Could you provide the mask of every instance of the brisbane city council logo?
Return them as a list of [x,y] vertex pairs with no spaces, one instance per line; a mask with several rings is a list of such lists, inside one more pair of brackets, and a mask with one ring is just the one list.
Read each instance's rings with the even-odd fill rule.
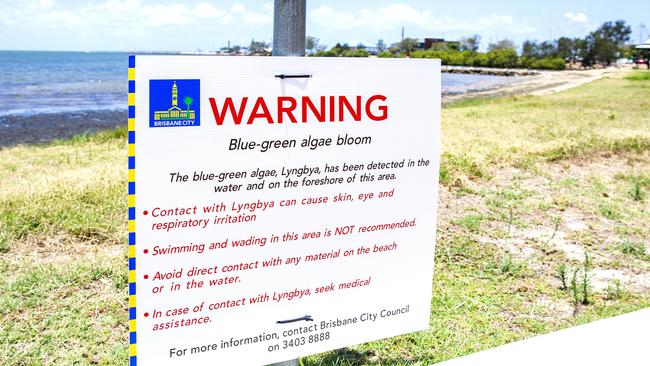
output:
[[150,80],[149,85],[149,94],[150,112],[149,127],[171,127],[200,126],[200,80],[196,79],[170,79],[168,80]]

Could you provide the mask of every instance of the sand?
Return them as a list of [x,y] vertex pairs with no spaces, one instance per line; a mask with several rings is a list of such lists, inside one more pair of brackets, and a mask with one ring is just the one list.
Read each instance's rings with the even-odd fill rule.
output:
[[513,83],[481,91],[471,91],[467,93],[443,96],[443,103],[447,103],[464,99],[478,97],[492,97],[518,95],[546,95],[570,89],[602,78],[609,75],[616,74],[628,69],[620,68],[612,68],[588,70],[546,71],[541,71],[538,75],[522,77],[521,79]]

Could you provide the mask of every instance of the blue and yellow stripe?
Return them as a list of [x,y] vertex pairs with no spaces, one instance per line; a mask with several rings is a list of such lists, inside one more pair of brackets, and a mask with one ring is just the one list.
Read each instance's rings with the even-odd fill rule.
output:
[[136,230],[135,179],[135,87],[135,55],[129,56],[128,79],[128,250],[128,264],[129,272],[128,276],[129,290],[129,361],[130,366],[137,366],[137,358],[136,305]]

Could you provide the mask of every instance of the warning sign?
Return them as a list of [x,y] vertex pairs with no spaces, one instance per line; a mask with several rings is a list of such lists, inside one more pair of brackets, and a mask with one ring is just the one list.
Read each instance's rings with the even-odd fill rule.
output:
[[131,361],[140,365],[256,365],[272,363],[428,328],[429,322],[435,239],[440,139],[440,64],[434,60],[163,56],[131,56],[129,74],[129,235]]

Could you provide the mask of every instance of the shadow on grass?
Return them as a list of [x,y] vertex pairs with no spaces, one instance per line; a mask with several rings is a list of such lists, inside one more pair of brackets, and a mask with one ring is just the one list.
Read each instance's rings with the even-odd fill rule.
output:
[[373,356],[374,353],[370,350],[360,351],[348,348],[342,348],[326,353],[325,356],[317,361],[313,361],[301,360],[301,366],[351,366],[366,365],[370,363],[369,358]]

